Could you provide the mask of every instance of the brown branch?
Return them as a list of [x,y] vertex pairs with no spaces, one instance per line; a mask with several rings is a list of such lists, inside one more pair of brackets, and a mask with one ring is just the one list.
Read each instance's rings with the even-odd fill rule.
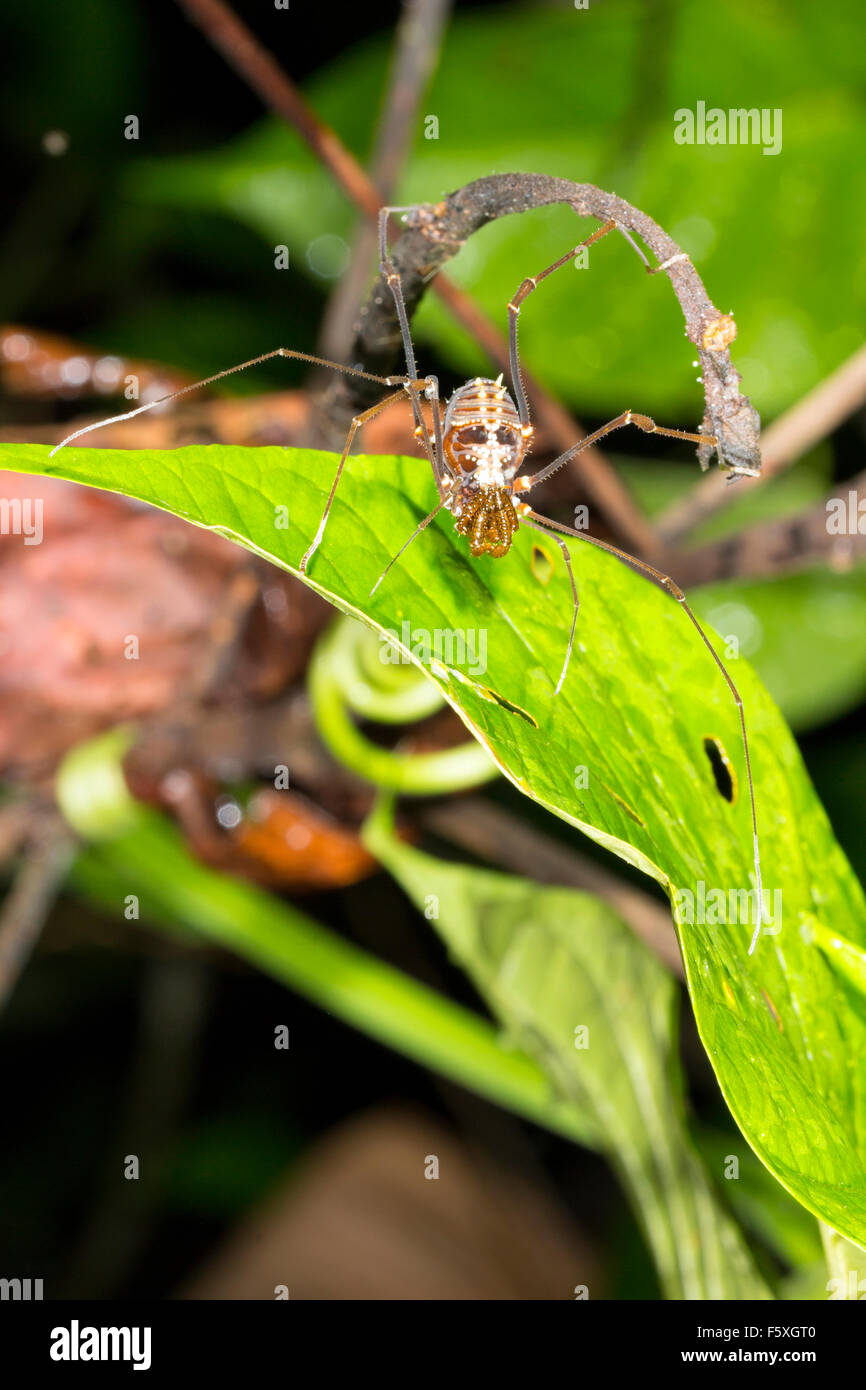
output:
[[[192,21],[266,105],[293,125],[351,200],[369,217],[376,218],[381,204],[375,185],[337,136],[310,108],[293,83],[223,0],[177,0]],[[611,527],[639,554],[659,559],[662,547],[651,523],[645,518],[600,451],[594,447],[579,454],[571,464],[576,475]],[[462,326],[480,341],[479,330],[484,325],[483,347],[501,370],[508,370],[507,344],[463,292],[440,275],[432,287]],[[539,417],[552,432],[560,449],[568,448],[585,433],[536,383],[524,375]],[[348,397],[335,393],[332,398],[337,413]],[[392,362],[397,349],[392,335],[387,340]]]
[[555,884],[593,894],[608,902],[673,973],[682,979],[684,972],[670,912],[645,893],[626,884],[588,859],[538,831],[482,797],[452,799],[426,807],[419,817],[423,823],[437,834],[480,858],[543,883]]
[[768,427],[762,439],[763,462],[762,479],[748,480],[734,493],[729,492],[721,475],[715,474],[701,481],[686,497],[669,508],[659,520],[659,529],[666,542],[675,543],[699,524],[749,488],[776,476],[829,434],[866,401],[866,347],[859,350],[826,379]]
[[691,551],[678,553],[675,565],[677,582],[686,588],[728,579],[757,580],[797,572],[823,563],[836,570],[845,570],[866,560],[866,535],[849,526],[843,535],[828,529],[828,501],[841,501],[849,511],[848,493],[855,493],[855,502],[866,495],[866,471],[836,487],[833,493],[819,503],[791,517],[769,520],[740,530],[735,534]]
[[[402,14],[397,26],[393,66],[379,124],[370,172],[381,206],[391,202],[410,152],[419,105],[438,59],[445,27],[451,10],[451,0],[404,0]],[[316,350],[330,360],[345,361],[348,357],[371,266],[376,260],[377,232],[375,223],[367,217],[357,230],[348,267],[326,306]]]
[[31,954],[66,873],[73,854],[73,839],[57,818],[49,815],[47,822],[35,831],[0,911],[0,1006],[4,1003],[13,989]]
[[321,121],[271,55],[222,0],[177,0],[190,19],[245,82],[260,96],[264,103],[298,130],[312,150],[355,204],[372,217],[377,216],[380,204],[375,189],[361,166],[345,148],[335,133]]
[[[736,326],[730,315],[722,315],[710,301],[695,267],[673,240],[650,217],[621,198],[592,186],[543,175],[511,174],[488,177],[469,184],[434,206],[420,206],[409,213],[407,229],[394,248],[392,259],[401,277],[409,311],[415,308],[429,279],[457,252],[474,232],[499,217],[563,202],[581,216],[613,221],[641,238],[660,262],[649,271],[665,270],[685,316],[687,336],[696,347],[701,366],[706,406],[702,430],[717,437],[719,461],[729,477],[760,473],[759,418],[748,399],[739,393],[739,377],[730,359],[729,346],[736,335]],[[398,333],[384,278],[380,277],[363,312],[357,346],[365,348],[363,360],[377,372],[376,359],[384,360],[393,350]],[[697,454],[705,468],[714,450],[702,445]]]
[[15,799],[5,800],[0,804],[0,868],[4,868],[19,852],[29,837],[35,821],[33,800],[15,797]]

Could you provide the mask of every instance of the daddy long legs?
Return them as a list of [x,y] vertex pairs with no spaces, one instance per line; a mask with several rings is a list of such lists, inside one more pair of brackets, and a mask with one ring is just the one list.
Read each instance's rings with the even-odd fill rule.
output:
[[[728,688],[738,713],[750,802],[757,904],[756,923],[748,953],[754,952],[763,919],[762,888],[756,805],[744,705],[738,689],[677,583],[654,566],[612,544],[539,514],[526,499],[533,489],[584,450],[616,430],[632,425],[644,432],[703,445],[717,446],[715,436],[661,427],[649,417],[629,409],[574,444],[533,475],[519,472],[530,449],[534,431],[521,373],[518,345],[518,321],[523,303],[542,281],[615,229],[623,235],[653,274],[666,266],[651,267],[640,248],[625,229],[611,219],[538,274],[524,279],[508,306],[510,391],[500,378],[474,378],[456,389],[442,408],[436,376],[419,377],[400,275],[389,256],[387,233],[389,215],[411,209],[385,207],[379,214],[380,272],[393,297],[406,363],[404,375],[380,376],[283,346],[224,370],[166,396],[74,431],[52,450],[52,455],[79,437],[106,425],[120,423],[207,385],[278,357],[293,358],[359,378],[389,389],[382,399],[352,419],[318,528],[299,565],[305,575],[322,541],[340,480],[358,430],[387,406],[404,397],[410,401],[416,429],[433,473],[440,500],[398,550],[370,590],[372,596],[408,547],[443,510],[450,512],[473,557],[504,558],[521,524],[551,537],[560,547],[572,594],[572,618],[562,667],[553,695],[560,694],[571,660],[580,600],[566,536],[609,553],[656,584],[678,603],[698,634]],[[421,398],[430,404],[432,433],[426,424]]]

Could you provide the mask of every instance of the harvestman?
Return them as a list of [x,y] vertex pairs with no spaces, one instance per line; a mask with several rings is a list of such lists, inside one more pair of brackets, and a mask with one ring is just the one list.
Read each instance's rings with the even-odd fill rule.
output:
[[[315,537],[301,560],[300,571],[304,575],[322,540],[336,491],[357,430],[387,406],[408,396],[416,422],[415,434],[422,442],[434,476],[440,500],[393,557],[370,591],[372,595],[414,539],[445,509],[455,518],[455,529],[467,539],[471,555],[505,556],[521,523],[556,540],[562,552],[572,592],[573,614],[564,662],[554,693],[560,693],[570,663],[580,599],[564,534],[612,554],[653,581],[679,603],[697,631],[730,690],[739,714],[750,799],[757,898],[756,924],[749,948],[750,955],[757,944],[763,917],[762,887],[755,798],[743,703],[736,686],[676,583],[656,568],[609,543],[538,514],[522,497],[585,449],[613,431],[631,424],[645,432],[716,447],[717,437],[660,427],[650,417],[627,410],[572,446],[532,476],[517,473],[530,447],[533,430],[519,363],[517,327],[522,304],[540,282],[615,229],[625,237],[651,273],[656,273],[684,255],[653,268],[627,231],[612,218],[536,276],[524,279],[508,306],[511,394],[499,379],[476,378],[457,388],[446,403],[443,418],[437,377],[419,378],[401,281],[387,250],[387,225],[390,214],[413,209],[386,207],[379,214],[380,272],[393,294],[406,362],[406,375],[382,377],[308,354],[282,347],[227,369],[152,402],[74,431],[51,451],[52,455],[75,439],[105,425],[119,423],[228,376],[277,357],[298,359],[396,389],[353,419]],[[421,407],[421,395],[432,405],[432,441]]]

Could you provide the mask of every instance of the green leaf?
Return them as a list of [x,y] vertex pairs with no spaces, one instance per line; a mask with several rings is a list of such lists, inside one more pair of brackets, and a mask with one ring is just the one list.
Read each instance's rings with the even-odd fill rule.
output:
[[[437,501],[429,467],[416,460],[351,458],[309,582],[344,611],[400,638],[404,622],[431,642],[437,632],[469,631],[486,649],[485,670],[474,675],[445,658],[429,666],[430,677],[515,785],[578,829],[656,879],[672,897],[698,1027],[732,1114],[762,1161],[803,1204],[853,1241],[866,1241],[865,1013],[813,939],[810,925],[815,919],[857,946],[866,946],[866,904],[804,770],[796,745],[776,708],[744,660],[730,661],[744,701],[751,739],[764,872],[778,935],[764,933],[753,956],[746,954],[753,927],[743,904],[752,871],[751,829],[737,711],[721,676],[678,604],[613,558],[577,541],[569,544],[582,596],[573,663],[559,698],[554,695],[572,615],[570,592],[557,543],[521,527],[505,559],[473,561],[445,512],[409,548],[371,599],[370,590],[391,556]],[[334,469],[334,457],[308,451],[214,446],[136,453],[69,447],[49,462],[44,446],[6,445],[0,459],[8,468],[63,477],[137,496],[234,539],[294,571],[317,527]],[[719,793],[704,745],[714,738],[729,759],[737,791],[732,803]],[[278,527],[281,505],[289,508],[289,530]],[[550,565],[532,561],[540,550]]]
[[594,1119],[599,1143],[622,1178],[649,1241],[667,1297],[676,1299],[757,1298],[769,1296],[733,1221],[715,1196],[685,1126],[676,1042],[676,986],[664,968],[609,906],[585,893],[539,886],[525,879],[444,863],[398,841],[381,810],[368,825],[365,840],[421,910],[434,898],[433,924],[496,1016],[511,1032],[517,1046],[539,1059],[562,1097],[573,1100]]
[[866,1252],[853,1244],[822,1222],[820,1228],[830,1278],[825,1286],[828,1296],[835,1301],[861,1301],[866,1294]]
[[[792,1199],[736,1135],[702,1127],[696,1134],[698,1148],[708,1168],[720,1181],[734,1214],[746,1229],[759,1237],[774,1254],[794,1269],[810,1269],[819,1263],[823,1269],[822,1248],[818,1225],[810,1213]],[[738,1161],[735,1175],[730,1173],[732,1157]]]
[[816,922],[813,927],[815,939],[829,962],[848,983],[863,996],[866,996],[866,952],[821,923]]
[[[866,280],[860,227],[866,215],[861,75],[852,57],[860,10],[853,0],[837,0],[833,19],[817,33],[810,0],[756,6],[741,0],[721,0],[713,7],[672,4],[670,22],[655,24],[641,3],[622,1],[586,15],[570,6],[495,7],[484,14],[456,14],[423,109],[439,120],[439,139],[427,139],[420,120],[413,156],[394,201],[430,203],[483,173],[530,169],[610,188],[656,217],[693,258],[720,310],[735,310],[740,332],[734,356],[748,392],[761,413],[775,413],[793,402],[861,345]],[[665,277],[648,280],[630,248],[609,239],[591,253],[589,270],[564,269],[534,295],[521,316],[521,342],[526,362],[549,389],[582,410],[612,416],[628,406],[686,425],[702,416],[692,345],[683,339],[681,314]],[[153,160],[130,172],[130,193],[139,200],[218,210],[258,230],[270,245],[288,243],[301,273],[315,278],[309,248],[321,235],[348,237],[357,215],[292,130],[271,118],[219,151],[192,157]],[[503,219],[475,235],[450,270],[504,330],[506,304],[521,281],[554,261],[592,226],[563,208]],[[339,58],[308,84],[307,98],[353,151],[364,156],[378,114],[392,40],[390,33]],[[756,108],[783,111],[782,151],[771,157],[756,145],[680,145],[673,142],[674,113],[699,101],[723,109]],[[417,330],[466,376],[487,368],[478,349],[431,297],[417,314]],[[844,203],[846,217],[827,215]]]

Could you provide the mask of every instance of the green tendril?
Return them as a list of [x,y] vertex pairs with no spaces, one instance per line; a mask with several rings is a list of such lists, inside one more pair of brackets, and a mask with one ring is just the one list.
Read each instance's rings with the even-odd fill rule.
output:
[[343,617],[320,640],[309,667],[309,692],[318,732],[330,751],[349,769],[377,786],[407,795],[443,794],[479,785],[498,775],[490,755],[474,741],[433,753],[411,754],[379,746],[367,738],[355,724],[352,713],[389,723],[410,722],[435,711],[443,702],[440,694],[414,663],[406,665],[380,661],[381,643],[352,621]]

